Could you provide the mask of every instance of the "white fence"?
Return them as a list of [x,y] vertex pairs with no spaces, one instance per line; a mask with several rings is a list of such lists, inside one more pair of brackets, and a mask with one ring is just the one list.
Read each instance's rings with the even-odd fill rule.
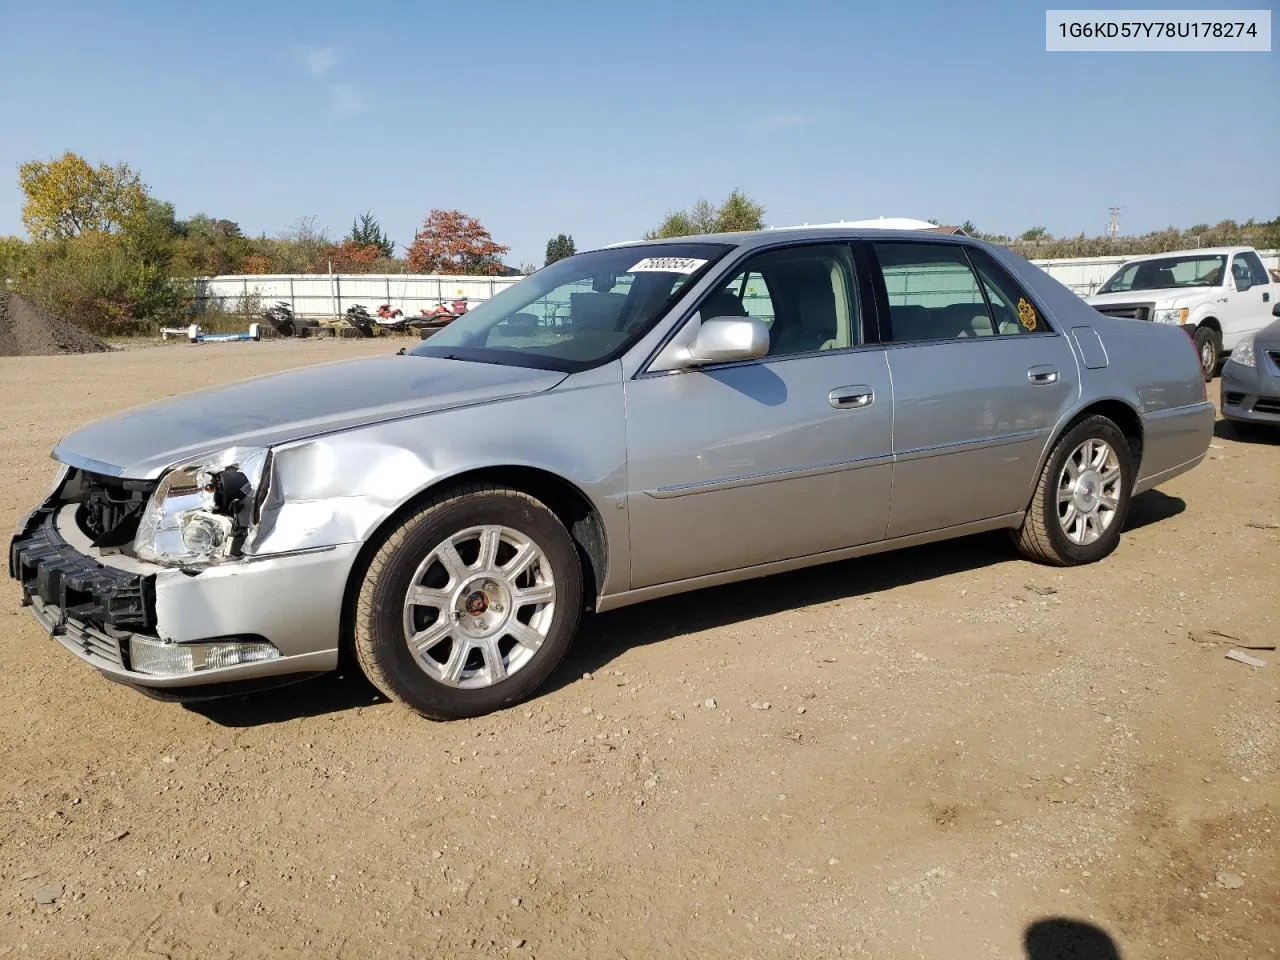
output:
[[[205,278],[197,281],[197,301],[205,305],[219,304],[225,310],[235,310],[243,299],[257,297],[262,308],[283,300],[299,317],[339,317],[353,304],[362,304],[371,312],[384,303],[412,316],[446,302],[465,297],[472,304],[488,299],[523,278],[404,274],[378,275],[312,274],[308,275],[237,275]],[[1097,257],[1035,260],[1037,265],[1081,296],[1091,295],[1127,257]],[[1280,270],[1280,250],[1258,251],[1268,270]]]
[[303,275],[233,275],[197,279],[196,301],[205,306],[216,304],[229,311],[237,310],[242,300],[256,297],[263,309],[278,301],[286,302],[297,317],[340,318],[351,305],[362,304],[372,313],[380,304],[389,304],[409,315],[417,315],[421,309],[431,310],[440,303],[465,298],[472,304],[488,299],[522,278],[403,274],[307,274]]

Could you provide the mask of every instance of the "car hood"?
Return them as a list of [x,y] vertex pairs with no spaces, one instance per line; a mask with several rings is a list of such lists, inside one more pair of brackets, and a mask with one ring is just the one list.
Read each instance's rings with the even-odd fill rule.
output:
[[1219,298],[1224,294],[1221,287],[1182,287],[1180,288],[1161,288],[1092,295],[1085,298],[1086,303],[1092,306],[1098,306],[1110,304],[1149,303],[1182,307],[1200,303],[1206,300]]
[[1265,350],[1269,351],[1280,350],[1280,320],[1277,320],[1261,330],[1254,337],[1255,350],[1260,351]]
[[552,388],[567,376],[561,372],[427,357],[394,355],[316,365],[210,388],[130,409],[90,424],[66,436],[53,451],[54,459],[100,473],[140,479],[154,478],[173,464],[229,446],[268,446],[378,422],[464,405],[526,395]]

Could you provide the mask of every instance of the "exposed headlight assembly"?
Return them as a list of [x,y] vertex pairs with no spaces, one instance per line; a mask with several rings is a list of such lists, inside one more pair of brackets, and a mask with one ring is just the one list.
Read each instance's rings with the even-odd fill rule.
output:
[[1238,343],[1229,356],[1228,362],[1233,362],[1248,367],[1256,367],[1257,363],[1253,337],[1249,337]]
[[206,565],[235,558],[246,535],[253,525],[259,490],[266,474],[270,451],[262,448],[233,447],[177,466],[164,475],[142,514],[134,543],[134,554],[142,560],[177,565]]

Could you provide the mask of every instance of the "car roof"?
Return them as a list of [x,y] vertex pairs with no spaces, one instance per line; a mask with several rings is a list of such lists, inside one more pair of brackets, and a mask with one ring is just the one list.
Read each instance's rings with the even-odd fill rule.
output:
[[1226,255],[1243,252],[1252,252],[1254,248],[1247,246],[1229,246],[1225,247],[1197,248],[1162,252],[1158,253],[1132,256],[1125,259],[1126,263],[1182,256],[1221,255]]
[[966,235],[941,233],[934,231],[860,227],[844,224],[814,226],[778,227],[751,231],[694,235],[678,237],[618,242],[599,249],[627,247],[642,247],[678,243],[702,243],[729,244],[743,248],[770,245],[780,242],[831,239],[874,239],[893,240],[906,238],[935,241],[956,241],[978,244],[982,242]]

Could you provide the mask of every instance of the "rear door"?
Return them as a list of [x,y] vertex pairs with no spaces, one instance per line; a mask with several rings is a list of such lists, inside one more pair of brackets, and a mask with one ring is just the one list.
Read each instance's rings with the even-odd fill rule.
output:
[[1075,355],[1065,335],[1051,328],[1039,306],[984,250],[957,242],[896,240],[869,243],[878,271],[878,293],[889,321],[882,334],[894,387],[893,470],[892,505],[887,535],[893,538],[1006,515],[1025,509],[1039,461],[1054,426],[1078,396],[1080,379]]

